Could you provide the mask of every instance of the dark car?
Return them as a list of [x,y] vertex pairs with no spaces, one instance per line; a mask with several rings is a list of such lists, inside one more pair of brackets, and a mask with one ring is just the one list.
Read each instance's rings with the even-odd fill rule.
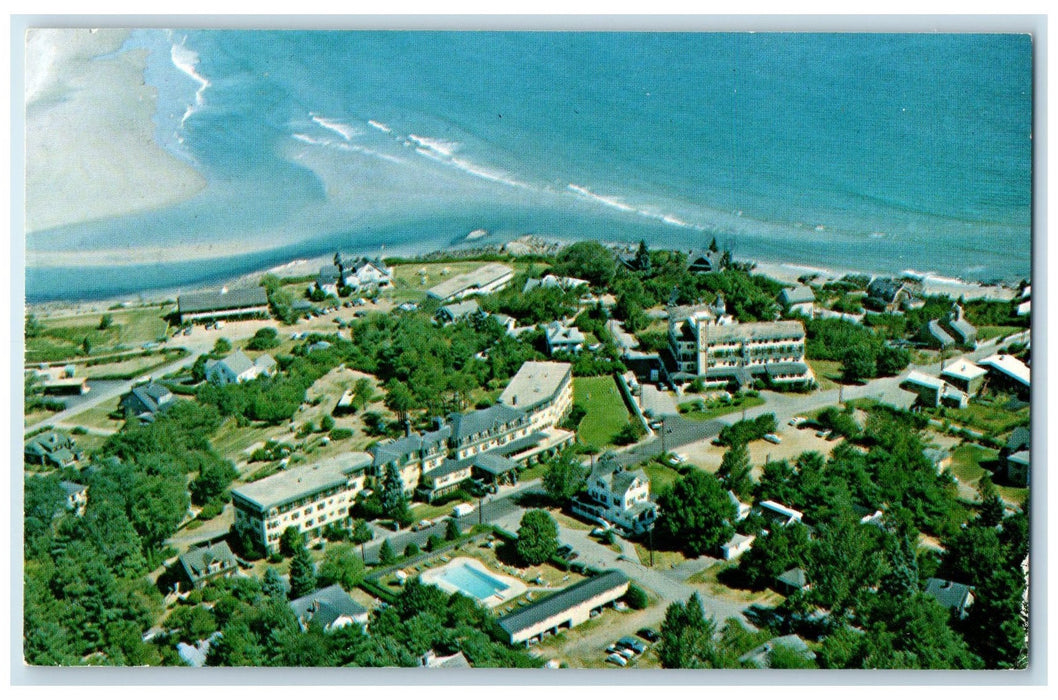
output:
[[570,545],[564,545],[559,547],[556,553],[559,558],[565,561],[571,561],[579,556]]
[[646,640],[650,642],[657,642],[660,638],[660,634],[655,630],[651,628],[641,628],[637,633],[637,635]]
[[642,654],[646,649],[645,645],[631,637],[623,637],[616,641],[616,647],[629,649],[636,654]]

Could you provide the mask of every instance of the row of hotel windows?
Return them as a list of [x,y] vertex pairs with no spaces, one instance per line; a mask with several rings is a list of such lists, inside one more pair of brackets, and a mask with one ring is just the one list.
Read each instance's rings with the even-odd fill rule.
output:
[[305,496],[300,499],[283,504],[268,511],[268,516],[272,517],[295,510],[303,506],[313,504],[325,498],[344,493],[351,489],[358,491],[363,487],[363,479],[359,478],[346,484],[329,489],[325,491]]

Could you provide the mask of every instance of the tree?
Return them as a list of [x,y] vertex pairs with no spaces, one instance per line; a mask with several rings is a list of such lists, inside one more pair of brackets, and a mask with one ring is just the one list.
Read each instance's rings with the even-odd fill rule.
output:
[[597,287],[606,287],[610,282],[616,270],[616,265],[613,254],[602,244],[592,241],[581,241],[566,247],[558,253],[554,267],[555,274],[564,275],[585,279]]
[[552,459],[549,466],[542,479],[544,490],[552,501],[557,505],[562,506],[584,487],[588,474],[588,469],[582,465],[571,450],[566,450]]
[[92,352],[93,345],[89,337],[85,336],[83,340],[81,345],[81,349],[84,355],[90,355]]
[[645,240],[641,240],[635,258],[635,266],[638,271],[647,275],[651,274],[651,259],[649,250],[646,244]]
[[458,538],[461,534],[459,524],[455,518],[449,518],[446,523],[445,536],[445,540],[452,541]]
[[439,536],[435,534],[431,534],[427,539],[425,547],[426,551],[431,552],[435,551],[442,546],[443,540]]
[[661,638],[658,644],[657,653],[663,668],[675,669],[680,668],[720,668],[725,666],[725,659],[713,638],[716,631],[715,621],[710,618],[705,618],[701,601],[697,593],[693,593],[686,604],[677,601],[669,605],[660,629]]
[[965,626],[964,637],[972,650],[983,659],[986,668],[1006,669],[1023,667],[1027,649],[1027,621],[1023,616],[1025,581],[1023,572],[1018,568],[994,566],[982,574],[975,591],[974,603],[970,607]]
[[272,349],[278,346],[280,342],[277,329],[272,327],[266,327],[258,330],[245,347],[250,350],[260,351]]
[[535,509],[526,512],[522,517],[517,535],[516,550],[521,560],[530,565],[538,565],[548,560],[555,554],[558,548],[558,529],[557,524],[550,514],[543,510]]
[[273,567],[267,567],[262,584],[262,592],[270,598],[277,600],[285,600],[286,596],[287,588],[277,570]]
[[286,556],[293,556],[299,549],[304,547],[305,542],[304,537],[296,526],[291,525],[284,529],[280,537],[279,545],[280,553]]
[[317,588],[317,580],[315,567],[308,549],[303,545],[295,551],[291,562],[289,575],[290,585],[290,598],[294,599],[302,597],[311,593]]
[[911,354],[909,350],[902,348],[898,348],[886,345],[879,350],[877,357],[877,374],[880,376],[893,376],[901,372],[910,364],[911,358]]
[[325,415],[321,420],[320,427],[322,432],[328,432],[335,428],[335,422],[334,418],[330,415]]
[[374,389],[370,380],[366,378],[361,378],[356,381],[353,390],[353,404],[358,410],[362,410],[370,401],[374,393]]
[[717,475],[723,482],[726,487],[740,497],[748,495],[752,487],[753,483],[750,475],[751,467],[748,451],[744,443],[737,443],[724,453]]
[[646,608],[649,602],[646,592],[640,587],[634,583],[631,583],[625,595],[625,599],[629,607],[634,610],[642,610]]
[[226,338],[222,337],[217,339],[212,350],[212,355],[224,355],[230,352],[232,348],[231,342]]
[[373,532],[365,520],[361,519],[357,521],[350,538],[354,544],[362,544],[369,541],[374,537]]
[[660,495],[658,502],[662,515],[657,524],[658,530],[672,542],[681,545],[684,551],[695,556],[715,551],[734,534],[733,522],[737,516],[737,509],[715,476],[694,469],[675,482],[671,488]]
[[24,332],[26,338],[32,338],[39,337],[45,329],[43,324],[39,322],[39,321],[33,313],[25,315]]
[[363,578],[365,571],[364,563],[356,553],[355,548],[348,544],[332,544],[326,548],[319,572],[320,586],[326,586],[337,583],[348,592],[358,585]]
[[202,464],[198,477],[190,484],[190,491],[192,502],[198,505],[204,505],[222,496],[227,488],[238,475],[234,465],[228,460],[210,459]]
[[410,511],[404,491],[404,484],[396,465],[391,463],[387,465],[386,474],[382,485],[381,504],[384,515],[396,521],[401,525],[405,525],[411,521]]
[[406,546],[403,555],[406,558],[414,557],[421,553],[421,549],[419,545],[415,542],[409,542]]
[[380,547],[378,555],[380,565],[387,566],[396,562],[397,558],[388,539],[385,539]]
[[398,420],[402,423],[408,420],[408,411],[413,408],[415,404],[415,400],[414,395],[405,383],[395,379],[386,384],[387,395],[385,401],[385,405],[397,415]]
[[101,316],[100,321],[98,325],[98,330],[103,331],[107,330],[113,326],[113,318],[111,314],[107,313]]
[[874,350],[870,345],[862,344],[849,346],[842,356],[843,370],[843,378],[850,382],[860,382],[871,378],[877,375],[876,359]]

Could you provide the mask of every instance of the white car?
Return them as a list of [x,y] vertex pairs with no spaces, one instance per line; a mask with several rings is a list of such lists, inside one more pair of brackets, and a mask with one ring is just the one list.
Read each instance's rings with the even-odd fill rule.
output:
[[613,653],[608,656],[606,660],[609,662],[617,665],[623,667],[627,666],[628,660],[624,657],[616,653]]
[[780,444],[782,441],[781,437],[773,433],[768,433],[763,436],[764,440],[773,444]]
[[685,455],[678,453],[672,453],[667,459],[668,463],[673,466],[681,464],[687,461],[687,459]]

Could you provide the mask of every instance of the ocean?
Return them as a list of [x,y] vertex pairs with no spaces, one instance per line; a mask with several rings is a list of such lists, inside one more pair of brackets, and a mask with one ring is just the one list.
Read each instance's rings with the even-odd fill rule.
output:
[[[197,197],[162,209],[33,232],[27,239],[27,300],[99,298],[155,289],[206,284],[290,260],[334,252],[398,254],[458,246],[472,229],[491,232],[476,244],[502,242],[529,233],[565,240],[639,241],[684,250],[706,246],[714,236],[739,258],[885,273],[911,270],[974,280],[1029,278],[1031,265],[1032,43],[1026,34],[540,33],[498,32],[181,31],[134,29],[122,50],[147,51],[144,80],[156,90],[155,138],[170,154],[191,164],[209,183]],[[50,266],[48,254],[159,246],[196,251],[194,259],[91,266]]]

